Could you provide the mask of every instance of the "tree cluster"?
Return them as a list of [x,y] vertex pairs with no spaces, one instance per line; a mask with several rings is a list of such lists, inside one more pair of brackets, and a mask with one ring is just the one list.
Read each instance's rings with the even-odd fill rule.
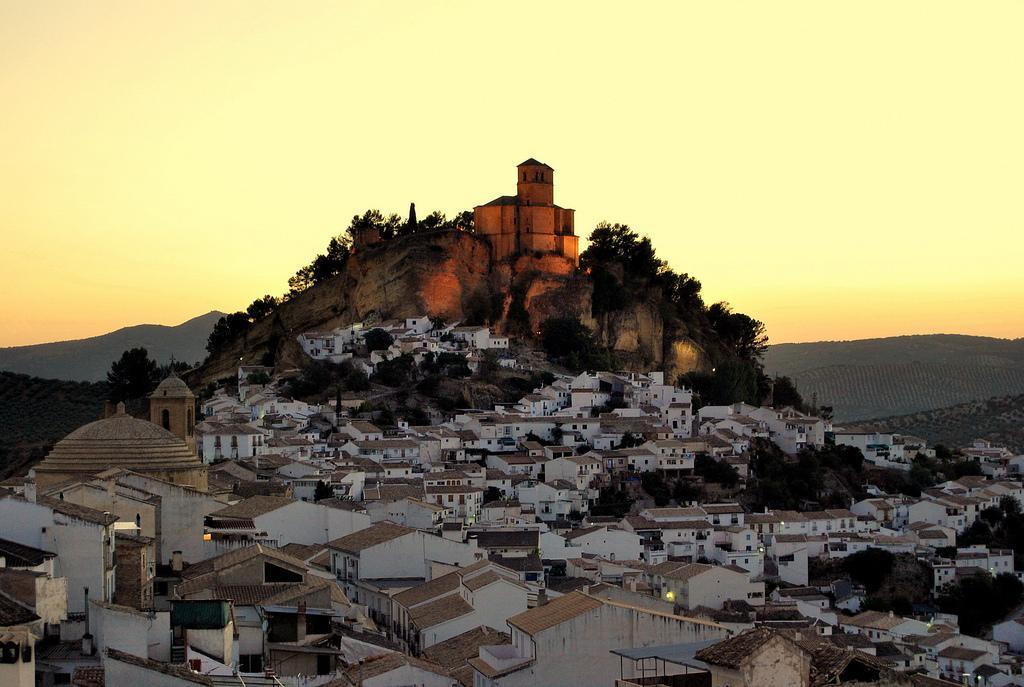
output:
[[270,295],[266,295],[257,299],[250,304],[245,311],[240,311],[223,316],[216,322],[208,338],[206,348],[209,354],[215,354],[232,342],[247,333],[253,324],[273,314],[280,305],[280,300]]
[[292,297],[343,272],[357,237],[367,231],[375,231],[383,242],[427,231],[449,230],[473,231],[473,212],[464,211],[449,219],[442,212],[434,211],[421,220],[417,220],[414,206],[410,206],[409,219],[403,220],[396,212],[385,216],[380,210],[370,209],[359,215],[353,216],[348,227],[340,234],[330,239],[325,251],[314,258],[312,262],[301,268],[288,281],[289,290],[288,297]]
[[606,347],[600,345],[595,338],[593,332],[576,317],[555,317],[544,321],[541,326],[541,343],[548,357],[575,371],[616,369],[617,363],[614,354]]
[[[769,382],[763,371],[761,360],[768,341],[763,323],[741,313],[733,312],[727,302],[706,306],[701,295],[701,283],[687,274],[676,273],[657,254],[649,238],[640,235],[627,225],[603,222],[590,235],[590,245],[580,257],[580,267],[589,272],[593,286],[592,310],[595,317],[622,310],[640,299],[652,300],[658,304],[668,333],[684,334],[703,346],[712,359],[711,372],[686,376],[680,381],[695,390],[697,403],[725,404],[740,401],[758,404],[768,395]],[[793,388],[787,399],[795,405],[802,403]]]
[[998,507],[987,508],[981,512],[979,518],[958,537],[958,545],[964,547],[974,545],[984,545],[992,548],[1011,549],[1014,553],[1015,569],[1024,564],[1024,514],[1015,498],[1007,496],[1001,499]]
[[863,455],[855,447],[826,445],[820,448],[809,448],[802,451],[794,458],[788,456],[770,440],[756,438],[751,444],[751,478],[747,484],[747,492],[757,506],[775,509],[800,509],[803,503],[811,501],[842,507],[847,505],[842,494],[833,494],[825,489],[827,471],[846,486],[849,492],[853,492],[863,481]]
[[1024,586],[1012,573],[1001,573],[994,576],[984,571],[975,575],[962,578],[955,584],[948,585],[943,588],[936,601],[941,612],[957,614],[961,633],[969,635],[980,636],[995,623],[1003,619],[1024,600]]
[[737,485],[740,477],[736,468],[723,461],[716,459],[704,454],[698,454],[695,459],[694,473],[703,478],[704,482],[719,484],[729,489]]
[[325,400],[330,392],[351,391],[355,392],[367,390],[370,386],[367,376],[362,370],[357,369],[348,361],[337,363],[316,360],[308,362],[297,376],[289,380],[286,387],[286,393],[295,398]]

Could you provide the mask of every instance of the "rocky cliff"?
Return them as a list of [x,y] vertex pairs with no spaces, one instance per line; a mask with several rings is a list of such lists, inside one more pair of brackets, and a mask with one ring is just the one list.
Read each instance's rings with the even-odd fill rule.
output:
[[343,273],[282,303],[275,313],[253,324],[247,333],[208,359],[192,376],[190,382],[199,385],[234,375],[239,364],[258,364],[271,357],[279,370],[301,367],[304,356],[295,337],[310,330],[327,330],[356,321],[376,321],[425,314],[441,317],[448,321],[474,320],[487,322],[499,332],[538,333],[542,322],[552,317],[577,316],[632,369],[663,369],[671,376],[706,366],[706,354],[690,337],[665,324],[657,302],[638,299],[635,306],[596,318],[592,317],[592,285],[589,278],[560,255],[521,256],[511,261],[493,262],[487,240],[461,231],[443,231],[400,238],[351,256]]

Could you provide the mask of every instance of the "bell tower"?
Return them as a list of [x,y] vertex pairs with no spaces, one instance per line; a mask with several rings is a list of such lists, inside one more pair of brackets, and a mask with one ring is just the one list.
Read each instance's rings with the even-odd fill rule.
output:
[[532,158],[530,158],[517,166],[517,196],[521,205],[553,206],[553,168]]
[[163,428],[185,441],[191,450],[195,452],[195,397],[184,381],[172,373],[159,384],[149,397],[150,422]]

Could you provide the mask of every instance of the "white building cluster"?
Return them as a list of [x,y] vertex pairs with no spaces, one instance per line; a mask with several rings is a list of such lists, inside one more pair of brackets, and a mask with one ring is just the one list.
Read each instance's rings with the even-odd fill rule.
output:
[[[348,361],[368,375],[372,375],[379,363],[407,354],[412,355],[418,365],[427,354],[451,353],[464,357],[470,370],[476,370],[482,351],[493,350],[499,352],[498,361],[502,366],[513,367],[516,359],[507,354],[510,344],[509,336],[495,336],[488,327],[441,323],[424,315],[401,320],[389,320],[374,325],[355,323],[329,331],[309,331],[298,335],[298,341],[304,352],[312,358],[337,363]],[[388,348],[379,350],[367,350],[366,335],[373,330],[384,331],[394,340]]]
[[[834,442],[856,447],[877,467],[900,467],[928,448],[906,437],[837,430],[826,420],[796,410],[746,405],[694,407],[691,391],[666,382],[662,373],[596,371],[556,377],[514,402],[486,409],[459,409],[435,424],[380,427],[356,409],[370,397],[316,406],[286,397],[268,368],[239,368],[236,392],[219,391],[201,403],[195,449],[206,465],[209,489],[187,488],[119,467],[37,490],[31,483],[0,494],[0,648],[17,646],[17,661],[0,663],[0,685],[71,684],[444,686],[680,684],[702,674],[710,685],[904,684],[912,674],[973,684],[1023,685],[1024,624],[1013,617],[995,626],[991,639],[962,634],[956,618],[925,607],[909,617],[863,609],[867,593],[848,578],[815,576],[855,553],[875,548],[910,557],[930,570],[932,597],[971,575],[1021,574],[1011,551],[956,544],[987,509],[1024,503],[1018,456],[980,441],[963,451],[964,459],[982,463],[984,475],[947,481],[912,497],[881,492],[841,509],[808,503],[800,510],[752,510],[743,505],[752,441],[767,439],[789,456]],[[424,317],[381,325],[395,340],[387,351],[361,352],[367,329],[359,325],[299,337],[312,357],[369,366],[403,353],[450,352],[468,356],[509,343],[482,328],[436,326]],[[701,485],[713,497],[658,507],[640,488],[649,481]],[[736,485],[703,484],[698,466],[716,462],[736,468]],[[607,507],[618,496],[638,499],[625,515]]]

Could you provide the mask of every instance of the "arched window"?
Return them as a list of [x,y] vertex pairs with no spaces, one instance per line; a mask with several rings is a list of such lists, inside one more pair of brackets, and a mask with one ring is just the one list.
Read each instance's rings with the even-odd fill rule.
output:
[[161,412],[161,421],[163,428],[169,431],[170,429],[170,414],[168,409],[163,409]]
[[187,432],[190,437],[194,431],[194,422],[193,409],[188,407],[187,414]]

